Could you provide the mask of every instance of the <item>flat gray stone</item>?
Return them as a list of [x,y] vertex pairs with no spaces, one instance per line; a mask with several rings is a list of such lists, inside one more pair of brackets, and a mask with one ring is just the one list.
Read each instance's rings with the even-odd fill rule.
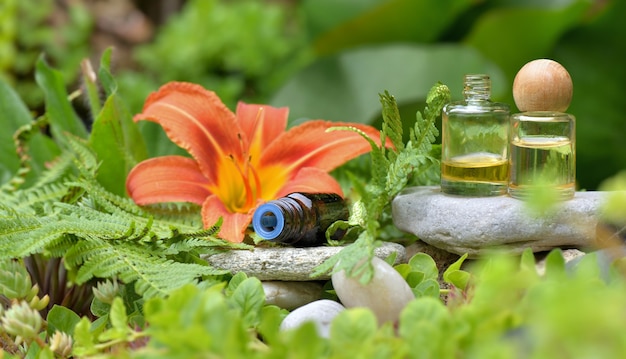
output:
[[[228,270],[232,273],[243,272],[250,276],[254,276],[261,280],[303,281],[320,280],[329,280],[331,276],[327,274],[317,277],[310,277],[313,270],[327,259],[340,251],[344,247],[321,246],[317,247],[298,248],[286,247],[263,248],[259,247],[249,250],[233,250],[205,257],[208,263],[217,268]],[[385,242],[375,250],[375,255],[383,259],[395,252],[397,253],[396,264],[405,261],[405,248],[400,244]]]
[[532,214],[523,201],[506,196],[490,197],[461,197],[442,194],[439,187],[413,187],[406,190],[393,200],[392,209],[394,224],[401,230],[414,234],[423,241],[433,246],[460,255],[467,253],[474,258],[494,249],[502,249],[518,255],[527,247],[536,252],[549,250],[558,247],[584,248],[594,244],[599,208],[607,192],[577,192],[573,199],[558,203],[554,209],[543,215]]

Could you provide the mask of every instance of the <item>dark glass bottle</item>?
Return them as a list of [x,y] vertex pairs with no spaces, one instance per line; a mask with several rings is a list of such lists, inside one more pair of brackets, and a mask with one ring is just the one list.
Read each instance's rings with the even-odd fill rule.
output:
[[[264,239],[301,247],[323,244],[326,240],[325,233],[332,223],[338,220],[347,220],[349,216],[349,210],[340,195],[325,193],[320,194],[302,193],[291,193],[285,197],[262,204],[255,211],[252,222],[255,232]],[[344,235],[343,231],[337,231],[332,239],[338,240]]]

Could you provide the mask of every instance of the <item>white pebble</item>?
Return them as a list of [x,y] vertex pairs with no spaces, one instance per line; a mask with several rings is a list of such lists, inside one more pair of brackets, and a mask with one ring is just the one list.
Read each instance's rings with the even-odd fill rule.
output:
[[339,303],[331,300],[324,299],[312,302],[296,309],[285,317],[280,326],[280,330],[286,330],[296,328],[303,324],[303,323],[310,322],[314,323],[318,333],[321,337],[328,338],[330,333],[330,326],[332,321],[341,311],[345,310],[345,307]]
[[415,297],[410,287],[401,275],[391,266],[383,260],[374,257],[372,261],[374,268],[374,275],[370,282],[364,285],[359,282],[359,278],[355,277],[347,277],[344,270],[332,275],[332,280],[333,286],[338,296],[342,303],[346,308],[358,307],[365,307],[369,308],[373,311],[377,318],[379,325],[389,321],[393,322],[397,321],[403,308]]

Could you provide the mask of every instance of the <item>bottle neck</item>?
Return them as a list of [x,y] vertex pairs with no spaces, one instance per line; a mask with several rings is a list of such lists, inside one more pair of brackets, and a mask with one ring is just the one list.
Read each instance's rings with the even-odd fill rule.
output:
[[256,210],[253,219],[253,223],[255,230],[262,238],[279,242],[287,243],[291,240],[298,237],[298,234],[302,232],[307,220],[316,219],[309,213],[309,209],[300,202],[292,198],[286,197],[277,200],[271,201],[262,205]]
[[471,74],[465,75],[464,82],[463,96],[466,102],[490,101],[491,91],[491,81],[489,76],[484,74]]

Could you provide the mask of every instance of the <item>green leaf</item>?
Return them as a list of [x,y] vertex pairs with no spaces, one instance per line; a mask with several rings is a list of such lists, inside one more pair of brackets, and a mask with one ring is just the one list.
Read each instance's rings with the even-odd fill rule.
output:
[[230,279],[227,286],[225,290],[225,292],[228,296],[232,296],[232,295],[239,285],[249,278],[245,272],[238,272]]
[[106,315],[110,312],[111,308],[111,305],[103,302],[99,300],[96,298],[94,298],[91,303],[90,310],[93,315],[97,317],[102,317]]
[[46,102],[46,111],[49,117],[53,133],[57,138],[61,137],[63,132],[68,132],[76,136],[83,138],[87,138],[87,131],[81,120],[73,109],[68,97],[62,75],[60,72],[48,66],[43,56],[37,61],[35,75],[36,81],[45,94]]
[[97,116],[93,125],[89,143],[91,147],[96,153],[98,158],[101,162],[98,172],[98,181],[108,190],[123,197],[126,193],[125,180],[128,173],[137,163],[147,157],[147,152],[143,138],[132,118],[118,95],[114,94],[107,99],[102,110]]
[[561,7],[494,7],[476,21],[471,31],[466,37],[465,42],[480,50],[487,57],[496,61],[505,73],[514,74],[527,62],[533,59],[545,57],[560,37],[575,25],[579,23],[593,2],[585,0],[574,0]]
[[[320,32],[314,43],[317,53],[324,56],[348,48],[369,44],[396,42],[429,42],[434,40],[455,20],[458,15],[473,3],[468,0],[436,1],[392,0],[381,1],[377,0],[364,1],[330,0],[313,0],[304,2],[303,6],[307,12],[314,36]],[[332,11],[327,10],[332,7]]]
[[462,93],[462,79],[465,74],[478,72],[491,74],[492,82],[492,97],[496,98],[509,90],[509,85],[500,69],[474,49],[463,45],[426,45],[394,44],[385,46],[362,48],[346,51],[330,57],[321,58],[291,78],[276,94],[271,103],[277,106],[289,106],[291,123],[297,123],[308,118],[319,118],[336,121],[347,121],[363,123],[370,123],[380,115],[380,108],[376,102],[379,93],[384,89],[395,96],[398,103],[407,104],[419,102],[423,103],[433,83],[441,82],[450,85],[451,92],[459,99]]
[[98,72],[98,78],[104,90],[107,97],[111,96],[112,94],[116,92],[118,87],[116,82],[111,73],[110,66],[111,62],[112,48],[108,47],[103,53],[101,59],[100,66]]
[[[463,289],[467,283],[463,275],[459,274],[451,274],[453,273],[462,271],[460,269],[463,263],[467,259],[468,255],[467,253],[462,256],[456,261],[447,268],[443,275],[443,278],[445,282],[452,284],[456,286],[461,289]],[[461,281],[456,283],[452,281],[456,279]],[[460,287],[456,284],[464,286]]]
[[48,328],[47,329],[48,335],[52,335],[57,330],[68,334],[73,335],[75,328],[81,319],[76,313],[69,309],[65,307],[57,305],[54,305],[47,315]]
[[26,299],[30,292],[32,287],[32,283],[31,278],[24,265],[17,261],[10,259],[0,260],[0,295],[7,297],[9,299]]
[[562,251],[562,250],[558,248],[552,250],[547,256],[545,260],[545,273],[546,277],[557,279],[562,278],[566,273],[565,262]]
[[13,89],[0,76],[0,127],[3,129],[0,133],[0,184],[8,181],[17,170],[20,164],[13,138],[13,134],[22,126],[26,125],[32,122],[32,117],[27,108]]
[[370,309],[364,308],[352,308],[339,313],[333,320],[331,325],[330,334],[331,346],[337,353],[356,353],[363,352],[363,346],[371,340],[375,335],[378,327],[376,317]]
[[278,342],[282,333],[278,331],[283,320],[288,313],[287,311],[276,306],[272,305],[267,305],[262,308],[261,313],[261,319],[259,324],[257,328],[260,334],[266,342],[270,345],[273,343]]
[[416,287],[412,288],[412,290],[416,298],[426,296],[430,297],[439,298],[441,291],[438,281],[434,279],[427,279],[420,282]]
[[432,279],[436,280],[439,274],[437,266],[435,262],[432,257],[424,253],[417,253],[410,259],[408,264],[410,265],[413,271],[423,273],[424,275],[424,279]]
[[454,270],[447,273],[446,278],[446,282],[447,282],[462,290],[466,289],[468,283],[470,279],[470,273],[460,270]]
[[72,350],[72,354],[78,357],[83,357],[97,352],[95,344],[95,338],[91,330],[91,324],[89,320],[84,316],[78,323],[75,328],[73,336],[74,344]]
[[410,302],[401,313],[399,331],[400,336],[405,339],[410,347],[409,352],[416,354],[415,357],[432,358],[451,358],[455,357],[456,345],[454,338],[450,335],[452,324],[451,316],[444,304],[438,299],[430,297],[423,297]]
[[567,112],[576,116],[576,180],[579,188],[588,190],[597,189],[602,181],[626,168],[626,152],[621,150],[623,145],[624,106],[622,92],[626,75],[626,69],[622,64],[626,63],[626,50],[623,46],[626,30],[622,14],[626,13],[626,1],[613,0],[597,4],[579,28],[566,34],[549,55],[563,65],[571,75],[574,85],[574,96]]
[[124,330],[128,328],[128,318],[126,313],[126,309],[123,302],[121,298],[116,297],[113,302],[111,306],[110,317],[109,317],[112,327],[119,330]]
[[414,272],[412,271],[408,273],[405,279],[411,288],[415,288],[416,287],[425,280],[425,274],[422,272]]
[[261,282],[256,278],[252,277],[247,279],[237,286],[230,299],[241,312],[244,324],[248,327],[256,327],[260,320],[261,310],[265,302],[265,294]]
[[116,297],[112,303],[110,312],[108,317],[111,327],[101,333],[98,337],[99,341],[118,340],[126,340],[131,330],[128,324],[128,318],[125,306],[123,301],[120,297]]

